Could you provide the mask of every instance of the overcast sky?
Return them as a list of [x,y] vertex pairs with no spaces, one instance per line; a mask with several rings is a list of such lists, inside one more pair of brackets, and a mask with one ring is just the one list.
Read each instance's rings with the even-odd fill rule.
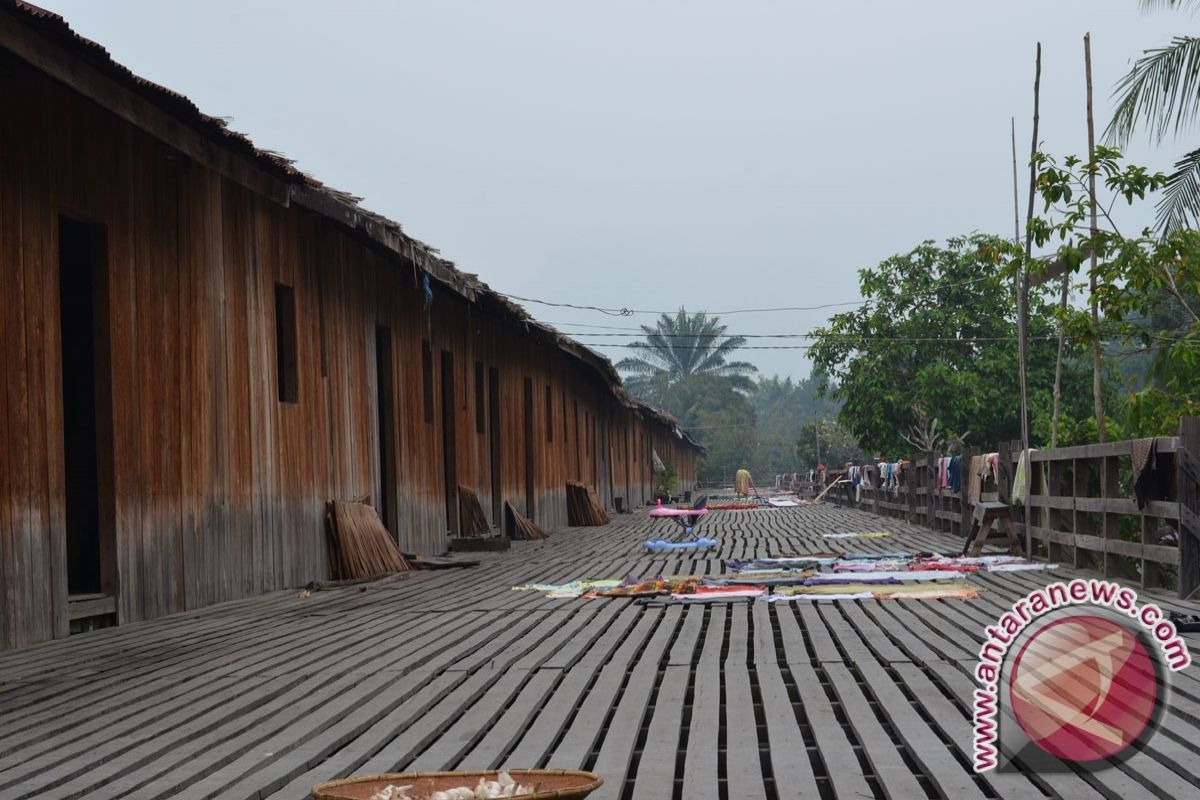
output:
[[[263,148],[281,151],[323,182],[365,197],[364,205],[403,223],[405,229],[504,293],[559,302],[644,309],[722,310],[846,302],[858,298],[856,271],[921,242],[978,230],[1009,235],[1013,226],[1009,118],[1015,116],[1023,169],[1029,148],[1034,43],[1043,41],[1042,138],[1051,153],[1084,152],[1086,137],[1082,35],[1091,30],[1098,120],[1108,122],[1111,88],[1139,52],[1194,30],[1196,19],[1179,13],[1140,14],[1137,0],[826,2],[727,0],[566,2],[562,0],[317,1],[38,0],[137,73],[187,95],[209,114],[225,116]],[[804,333],[823,322],[830,310],[726,316],[731,333]],[[631,326],[651,317],[618,318],[527,303],[527,309],[587,342],[601,342],[580,325]],[[765,374],[806,375],[810,369],[802,351],[747,351]],[[1187,142],[1152,149],[1141,140],[1129,155],[1165,171]],[[617,360],[621,348],[597,347]]]

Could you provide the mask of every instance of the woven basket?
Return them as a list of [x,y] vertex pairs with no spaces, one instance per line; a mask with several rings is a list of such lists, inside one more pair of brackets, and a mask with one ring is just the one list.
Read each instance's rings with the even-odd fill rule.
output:
[[[422,800],[434,792],[460,786],[475,787],[481,778],[495,780],[499,771],[487,771],[394,773],[356,777],[323,783],[313,787],[312,794],[316,800],[367,800],[374,794],[390,785],[412,786],[408,793],[415,800]],[[523,800],[582,800],[602,785],[603,779],[597,774],[574,770],[517,770],[507,770],[517,783],[535,788],[534,794],[521,796]]]

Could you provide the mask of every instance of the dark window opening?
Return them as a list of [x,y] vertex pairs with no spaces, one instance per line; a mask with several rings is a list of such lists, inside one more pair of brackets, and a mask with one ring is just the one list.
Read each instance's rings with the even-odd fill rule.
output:
[[275,283],[275,323],[277,379],[278,397],[281,402],[298,403],[298,371],[296,314],[293,288],[283,284]]
[[434,398],[433,375],[433,360],[431,346],[428,340],[422,340],[422,381],[424,413],[424,421],[431,425],[434,421]]
[[485,405],[484,398],[485,394],[484,379],[484,372],[483,363],[476,361],[474,367],[474,378],[476,425],[476,432],[480,434],[485,433]]

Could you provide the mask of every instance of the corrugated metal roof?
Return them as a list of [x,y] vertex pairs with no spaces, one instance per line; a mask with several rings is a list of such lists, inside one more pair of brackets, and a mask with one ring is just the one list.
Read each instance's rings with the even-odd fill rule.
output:
[[102,45],[76,33],[62,16],[24,0],[0,0],[0,7],[6,6],[19,12],[24,23],[46,37],[64,45],[86,63],[114,79],[201,134],[251,161],[254,165],[289,185],[289,199],[362,233],[408,259],[440,282],[468,299],[518,323],[537,338],[550,343],[596,370],[624,405],[677,431],[690,442],[699,446],[687,433],[678,430],[675,418],[631,396],[624,388],[613,362],[547,324],[535,320],[524,308],[498,293],[473,274],[464,273],[432,247],[404,233],[401,224],[361,207],[358,197],[332,188],[296,168],[293,161],[277,153],[257,148],[247,136],[229,128],[225,120],[205,114],[188,97],[142,77],[115,61]]

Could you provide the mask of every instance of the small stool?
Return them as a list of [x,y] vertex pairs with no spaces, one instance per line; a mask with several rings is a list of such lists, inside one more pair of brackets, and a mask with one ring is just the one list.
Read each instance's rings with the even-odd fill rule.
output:
[[[1021,555],[1022,547],[1013,529],[1011,511],[1008,505],[998,502],[981,502],[974,506],[971,527],[967,535],[963,550],[963,556],[979,557],[985,544],[1007,544],[1012,555]],[[998,521],[1000,530],[994,530]]]

